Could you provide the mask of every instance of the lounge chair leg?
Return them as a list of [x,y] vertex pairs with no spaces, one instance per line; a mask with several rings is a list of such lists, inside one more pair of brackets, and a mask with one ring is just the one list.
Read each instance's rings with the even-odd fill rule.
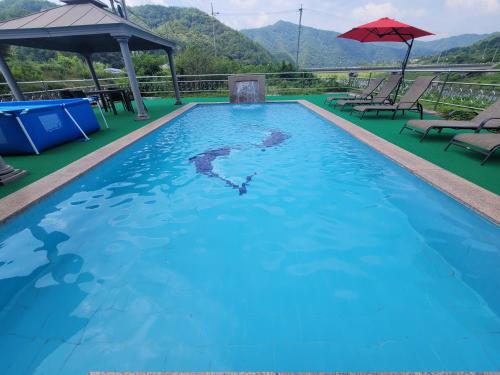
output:
[[394,120],[396,116],[397,111],[393,111],[392,120]]
[[362,120],[365,114],[365,112],[364,110],[361,114],[361,117],[360,117]]
[[488,160],[492,153],[490,153],[492,152],[488,153],[486,157],[482,160],[480,164],[481,166],[484,165],[487,160]]
[[482,161],[481,164],[482,165],[484,165],[487,160],[493,155],[498,148],[500,148],[500,146],[496,146],[498,147],[493,148]]
[[454,141],[455,140],[451,139],[445,148],[444,151],[447,151],[449,147],[453,144],[454,144]]
[[428,134],[430,130],[431,129],[427,129],[423,134],[420,139],[419,142],[422,142],[423,140]]
[[400,129],[399,134],[402,134],[403,130],[404,130],[408,127],[405,125],[407,124],[403,125],[404,126]]

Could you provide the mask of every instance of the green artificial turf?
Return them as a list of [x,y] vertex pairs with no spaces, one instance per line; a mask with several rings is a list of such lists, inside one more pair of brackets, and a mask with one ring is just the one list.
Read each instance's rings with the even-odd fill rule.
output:
[[[489,160],[484,166],[479,165],[483,156],[460,148],[452,147],[447,153],[443,150],[449,140],[455,132],[451,130],[430,136],[422,143],[418,143],[418,136],[410,132],[399,134],[399,130],[408,119],[417,117],[415,113],[408,114],[404,117],[400,115],[396,120],[391,120],[391,114],[381,114],[378,118],[374,115],[368,115],[362,120],[345,112],[335,110],[324,104],[325,95],[310,95],[306,96],[289,96],[271,97],[267,99],[278,100],[305,99],[337,114],[373,133],[427,160],[495,193],[500,194],[500,152]],[[57,170],[91,152],[149,123],[149,121],[135,121],[134,116],[122,110],[117,116],[110,113],[106,115],[111,129],[104,129],[91,135],[91,140],[87,142],[73,142],[45,151],[41,155],[17,156],[4,157],[5,161],[15,167],[28,170],[29,175],[11,184],[0,187],[0,198],[5,196]],[[152,121],[178,108],[174,103],[174,99],[154,99],[145,101]],[[210,102],[227,100],[220,98],[186,98],[183,102]]]

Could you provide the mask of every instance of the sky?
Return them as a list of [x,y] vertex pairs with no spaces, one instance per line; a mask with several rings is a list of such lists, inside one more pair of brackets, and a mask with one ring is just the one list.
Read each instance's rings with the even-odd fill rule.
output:
[[[303,3],[303,25],[342,32],[362,23],[386,16],[411,24],[435,33],[436,37],[446,37],[466,33],[488,33],[500,30],[500,0],[365,0],[259,0],[213,0],[214,10],[219,13],[216,18],[234,29],[252,28],[270,25],[281,19],[298,23],[300,3]],[[189,6],[198,8],[209,13],[211,0],[127,0],[127,5],[158,4],[169,6]]]

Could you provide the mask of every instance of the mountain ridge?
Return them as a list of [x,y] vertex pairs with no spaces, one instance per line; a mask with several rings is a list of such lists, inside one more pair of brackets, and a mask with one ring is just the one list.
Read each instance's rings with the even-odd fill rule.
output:
[[[361,43],[351,40],[336,38],[340,33],[335,31],[319,29],[303,25],[301,36],[301,48],[299,60],[299,65],[308,68],[357,65],[364,65],[364,64],[401,61],[406,47],[399,43]],[[298,25],[291,22],[280,20],[273,24],[259,28],[239,30],[244,34],[262,45],[273,54],[285,55],[290,59],[295,60]],[[412,52],[412,57],[435,55],[447,49],[468,46],[493,34],[464,34],[455,36],[426,41],[416,40]]]

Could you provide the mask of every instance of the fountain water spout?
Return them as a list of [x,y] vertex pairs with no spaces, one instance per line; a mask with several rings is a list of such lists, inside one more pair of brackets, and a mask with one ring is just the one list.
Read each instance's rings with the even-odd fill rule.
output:
[[229,84],[230,100],[231,103],[260,103],[265,101],[265,75],[231,75],[228,80]]

